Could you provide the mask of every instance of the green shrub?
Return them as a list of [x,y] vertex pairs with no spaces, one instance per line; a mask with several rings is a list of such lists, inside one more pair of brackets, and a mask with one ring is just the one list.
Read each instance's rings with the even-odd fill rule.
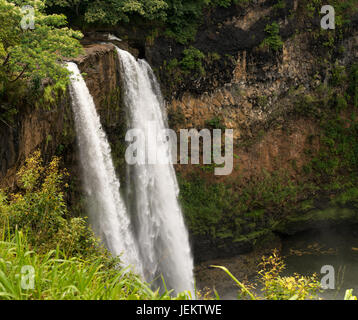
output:
[[[43,163],[40,152],[36,151],[33,155],[28,158],[25,164],[18,172],[19,182],[21,190],[15,194],[10,194],[0,191],[0,299],[41,299],[62,300],[66,299],[93,300],[101,299],[112,300],[123,299],[132,300],[187,299],[189,293],[182,293],[172,298],[172,292],[165,290],[163,294],[150,290],[151,285],[144,282],[129,270],[120,267],[120,257],[112,257],[107,250],[101,247],[83,218],[70,218],[64,198],[64,194],[66,171],[59,169],[59,159],[55,156],[46,167]],[[21,275],[24,267],[30,267],[34,272],[34,288],[25,289],[21,284]]]
[[99,245],[92,232],[87,226],[84,218],[69,218],[63,190],[67,186],[63,181],[68,172],[59,169],[59,158],[54,157],[50,163],[44,167],[40,152],[36,151],[32,156],[27,159],[25,165],[19,170],[18,175],[21,190],[14,194],[8,194],[0,190],[0,222],[8,228],[8,232],[14,234],[16,230],[21,230],[26,234],[29,244],[42,252],[55,249],[58,245],[66,255],[90,256],[99,250]]
[[277,9],[282,9],[286,8],[286,4],[285,0],[277,0],[277,3],[274,5],[273,6],[274,9],[279,10]]
[[260,46],[262,48],[266,48],[270,49],[274,51],[277,51],[281,49],[283,45],[283,42],[280,36],[280,28],[278,22],[274,22],[271,24],[266,25],[265,30],[268,36],[264,39]]
[[[83,52],[82,48],[78,40],[82,37],[81,32],[72,30],[66,27],[67,23],[65,16],[55,14],[49,15],[45,13],[45,6],[44,1],[38,0],[26,1],[26,4],[33,7],[36,18],[34,28],[29,30],[23,30],[21,26],[23,15],[21,11],[23,1],[14,1],[0,0],[0,23],[2,27],[0,31],[0,100],[8,101],[8,92],[12,87],[13,83],[22,81],[30,84],[34,87],[40,87],[42,81],[45,79],[51,80],[46,87],[47,99],[51,96],[52,91],[61,93],[65,90],[69,80],[69,71],[63,66],[64,57],[68,58],[72,58]],[[19,92],[14,93],[19,97]]]
[[336,65],[332,71],[332,77],[330,81],[331,85],[335,87],[338,86],[344,85],[345,84],[347,80],[347,76],[346,71],[344,66]]
[[[128,300],[156,300],[187,299],[186,294],[179,294],[175,297],[171,297],[168,291],[161,294],[157,291],[152,291],[149,284],[144,283],[140,278],[128,270],[118,268],[118,260],[103,256],[94,256],[89,259],[67,256],[63,254],[58,247],[54,250],[42,253],[36,252],[28,242],[26,235],[19,231],[15,231],[14,234],[7,234],[0,242],[0,299],[13,300]],[[22,281],[22,275],[29,276],[28,272],[24,272],[24,267],[34,270],[33,279],[33,287],[24,287]],[[27,285],[32,284],[27,281]]]
[[205,121],[205,124],[206,128],[211,129],[216,129],[225,130],[225,126],[222,119],[218,117],[214,117],[209,120]]
[[[216,266],[212,267],[223,269],[239,288],[238,298],[247,298],[251,300],[258,300],[262,299],[271,300],[311,300],[316,299],[321,287],[320,283],[317,279],[317,275],[307,276],[302,276],[298,274],[285,277],[281,276],[282,271],[285,269],[285,265],[282,259],[278,255],[276,250],[268,257],[263,257],[262,261],[259,265],[261,269],[258,273],[261,286],[262,295],[256,294],[255,285],[247,286],[242,283],[224,267]],[[346,294],[348,298],[352,297],[351,292]]]
[[205,59],[205,55],[199,50],[191,46],[190,48],[184,50],[183,53],[184,57],[183,58],[179,63],[180,66],[182,70],[187,73],[190,72],[192,75],[193,73],[201,76],[205,74],[205,71],[202,64],[203,60]]
[[195,234],[208,236],[213,239],[230,237],[242,240],[247,238],[247,235],[251,239],[268,231],[271,226],[267,224],[269,217],[278,217],[279,211],[285,210],[290,211],[296,203],[298,196],[308,186],[302,185],[297,185],[289,180],[285,173],[281,171],[271,174],[267,172],[262,173],[263,177],[257,179],[253,179],[242,185],[240,179],[231,183],[218,182],[214,182],[201,176],[196,170],[192,174],[185,177],[179,175],[178,180],[180,188],[180,200],[190,230]]

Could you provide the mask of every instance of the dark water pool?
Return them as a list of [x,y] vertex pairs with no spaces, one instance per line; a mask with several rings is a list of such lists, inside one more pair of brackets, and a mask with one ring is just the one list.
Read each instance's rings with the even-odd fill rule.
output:
[[285,275],[289,275],[296,272],[303,275],[310,275],[314,273],[318,274],[320,280],[325,274],[321,273],[322,266],[332,266],[334,270],[335,289],[328,289],[323,291],[319,296],[324,299],[343,299],[346,289],[354,289],[355,294],[358,295],[358,225],[350,225],[348,226],[333,227],[301,233],[294,236],[288,237],[283,240],[283,254],[286,265]]
[[[333,266],[335,287],[336,288],[324,290],[319,294],[320,298],[326,300],[340,300],[344,298],[345,291],[348,289],[354,289],[354,295],[358,296],[358,225],[352,225],[338,226],[313,230],[282,238],[282,256],[286,266],[283,276],[289,276],[295,273],[306,276],[316,273],[320,281],[325,275],[320,273],[323,266]],[[219,289],[221,299],[232,300],[237,299],[237,289],[232,282]],[[214,283],[215,288],[220,286],[220,279]],[[256,278],[250,278],[249,282],[254,283]],[[256,294],[260,294],[260,290],[257,290]],[[226,261],[221,264],[225,265]]]

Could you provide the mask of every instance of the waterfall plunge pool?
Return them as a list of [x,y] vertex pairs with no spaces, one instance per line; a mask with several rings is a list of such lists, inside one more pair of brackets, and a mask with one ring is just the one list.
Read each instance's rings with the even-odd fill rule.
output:
[[[328,272],[320,273],[323,266],[332,266],[334,270],[335,289],[322,290],[318,298],[325,300],[343,300],[346,289],[354,289],[353,294],[358,295],[358,224],[346,224],[324,228],[306,231],[290,236],[281,237],[280,252],[286,267],[281,276],[289,276],[295,273],[306,276],[316,273],[320,281]],[[209,269],[209,265],[214,264],[225,266],[241,281],[251,284],[257,283],[257,279],[252,271],[257,265],[258,257],[262,252],[257,253],[259,254],[251,253],[227,259],[221,259],[204,263],[197,270],[198,288],[202,289],[206,287],[211,288],[215,287],[222,299],[231,300],[237,299],[237,288],[224,272]],[[261,293],[258,288],[257,293]]]

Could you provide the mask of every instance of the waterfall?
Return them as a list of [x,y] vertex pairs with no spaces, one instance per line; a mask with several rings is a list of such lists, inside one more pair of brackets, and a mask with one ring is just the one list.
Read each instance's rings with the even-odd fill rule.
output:
[[130,219],[127,214],[125,206],[119,191],[120,187],[120,183],[116,176],[112,160],[110,147],[106,135],[101,126],[100,120],[96,110],[94,102],[76,64],[69,62],[66,67],[72,74],[69,88],[71,97],[75,121],[75,126],[79,148],[84,190],[87,197],[88,210],[90,222],[96,235],[103,241],[105,246],[115,255],[120,255],[121,260],[126,266],[131,265],[137,273],[142,274],[142,265],[133,232]]
[[[123,264],[133,266],[135,271],[144,277],[149,282],[161,285],[163,276],[166,287],[177,292],[189,291],[194,295],[193,261],[190,248],[188,235],[178,200],[179,190],[173,165],[169,161],[168,143],[153,136],[149,137],[146,152],[151,156],[155,153],[159,156],[158,163],[127,165],[127,207],[120,194],[120,184],[115,172],[111,156],[111,150],[106,135],[101,126],[94,102],[76,64],[68,62],[67,67],[72,74],[70,88],[83,177],[83,184],[87,198],[90,222],[96,235],[100,237],[107,248],[115,255],[120,255]],[[165,109],[158,83],[150,66],[143,60],[137,60],[127,52],[117,48],[123,82],[123,95],[128,114],[128,127],[142,130],[145,134],[154,125],[158,132],[167,127]]]
[[[131,209],[131,216],[135,217],[133,222],[135,226],[136,235],[143,266],[143,272],[146,279],[151,282],[162,275],[168,289],[173,289],[177,292],[188,290],[194,294],[193,262],[189,242],[188,235],[181,210],[178,201],[179,190],[173,165],[170,164],[167,144],[159,141],[156,136],[147,136],[146,150],[150,158],[156,150],[159,164],[136,164],[128,167],[127,185],[129,189],[128,196],[128,202]],[[164,105],[159,86],[151,67],[142,59],[137,60],[129,53],[117,48],[121,69],[123,95],[128,114],[128,124],[130,129],[138,129],[144,133],[159,131],[166,128],[166,117]]]

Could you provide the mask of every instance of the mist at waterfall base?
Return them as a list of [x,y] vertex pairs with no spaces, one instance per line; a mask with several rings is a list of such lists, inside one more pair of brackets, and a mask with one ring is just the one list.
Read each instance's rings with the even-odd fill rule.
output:
[[[177,197],[179,190],[173,165],[141,165],[127,166],[126,197],[122,198],[120,192],[120,182],[116,175],[111,155],[111,150],[105,133],[102,128],[93,100],[76,64],[68,63],[67,67],[72,73],[70,89],[82,170],[84,191],[87,197],[88,213],[95,234],[100,237],[107,248],[115,255],[120,255],[122,261],[125,266],[130,265],[134,267],[134,271],[156,287],[163,286],[164,279],[166,288],[173,289],[175,293],[189,291],[194,295],[193,261],[190,248],[188,235]],[[163,102],[158,84],[150,67],[144,60],[137,60],[127,52],[117,49],[121,67],[121,73],[123,82],[124,100],[128,115],[128,128],[146,129],[147,122],[155,122],[159,130],[166,127],[166,119]],[[166,152],[167,145],[159,145],[159,150],[162,157],[168,156]],[[146,151],[150,153],[154,146],[148,145]]]

